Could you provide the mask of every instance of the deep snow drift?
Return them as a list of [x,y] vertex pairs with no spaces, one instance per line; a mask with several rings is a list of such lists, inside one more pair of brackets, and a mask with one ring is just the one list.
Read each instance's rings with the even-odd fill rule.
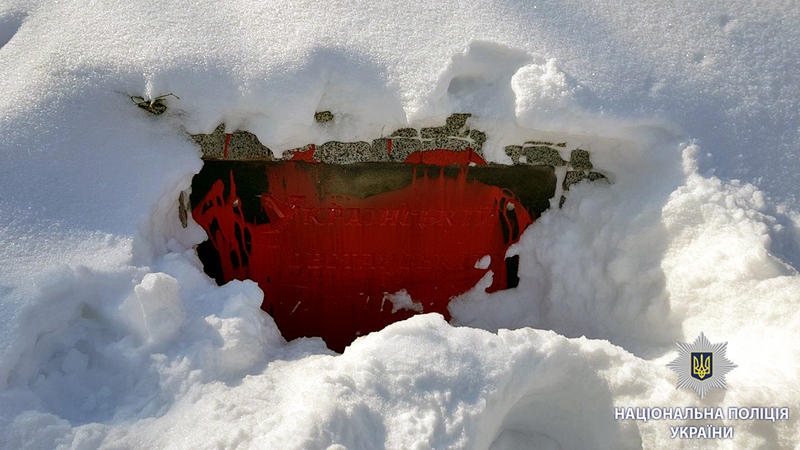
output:
[[[794,448],[799,440],[800,312],[800,221],[796,186],[800,185],[800,11],[792,2],[761,4],[702,1],[670,3],[593,1],[379,2],[49,2],[0,1],[0,365],[0,448],[543,448]],[[219,123],[253,132],[268,147],[281,151],[314,141],[370,139],[401,126],[439,126],[451,112],[472,112],[475,126],[490,135],[483,149],[491,161],[508,162],[502,146],[530,139],[566,141],[591,151],[595,166],[611,176],[611,185],[574,185],[563,208],[549,210],[510,251],[521,254],[520,288],[487,295],[488,279],[451,303],[452,325],[436,315],[421,315],[359,339],[341,355],[330,352],[319,338],[285,342],[269,316],[258,309],[263,295],[253,282],[233,282],[219,288],[203,273],[192,247],[206,238],[197,224],[181,228],[176,199],[203,164],[187,133],[211,132]],[[614,407],[791,407],[790,421],[722,421],[714,425],[736,426],[734,440],[670,440],[669,426],[698,424],[693,421],[614,421]],[[738,365],[727,377],[728,391],[713,390],[701,401],[692,390],[675,390],[675,374],[665,366],[676,356],[675,341],[691,341],[702,331],[714,342],[728,341],[728,358]],[[155,118],[136,107],[128,97],[169,94],[167,114]],[[337,114],[333,127],[315,125],[312,114],[325,109]],[[398,304],[414,305],[397,292]]]

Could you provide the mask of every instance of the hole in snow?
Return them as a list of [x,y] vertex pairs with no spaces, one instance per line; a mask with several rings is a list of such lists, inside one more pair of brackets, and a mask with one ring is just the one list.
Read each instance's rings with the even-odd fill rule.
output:
[[[527,162],[510,165],[488,164],[481,156],[485,133],[469,128],[466,113],[449,117],[444,126],[417,129],[406,128],[371,142],[329,142],[285,152],[285,157],[279,160],[251,134],[240,131],[226,135],[222,126],[210,135],[193,136],[203,149],[205,164],[192,181],[191,215],[210,237],[196,249],[208,275],[221,284],[236,279],[254,279],[264,292],[263,310],[269,311],[286,339],[321,335],[332,350],[341,351],[357,337],[420,312],[437,312],[450,319],[448,306],[452,298],[470,290],[489,275],[487,293],[518,287],[519,256],[506,257],[507,249],[519,240],[523,231],[549,207],[559,185],[554,165],[560,164],[587,171],[584,160],[568,163],[558,156],[561,145],[538,141],[506,151],[514,155],[527,155]],[[392,308],[383,308],[388,293],[405,293],[404,297],[391,296]],[[585,159],[589,155],[576,150],[571,153]]]

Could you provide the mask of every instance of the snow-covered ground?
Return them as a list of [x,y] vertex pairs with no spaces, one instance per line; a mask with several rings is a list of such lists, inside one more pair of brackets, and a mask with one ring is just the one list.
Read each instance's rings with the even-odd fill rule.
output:
[[[556,0],[416,1],[73,1],[0,0],[0,397],[0,448],[185,448],[600,449],[611,448],[795,448],[800,440],[800,274],[800,10],[796,2]],[[490,136],[483,148],[490,160],[508,162],[502,147],[529,138],[564,139],[590,150],[596,167],[612,175],[613,184],[575,185],[563,209],[549,210],[512,250],[522,254],[519,289],[483,294],[487,280],[451,304],[452,324],[435,315],[420,315],[359,339],[339,356],[317,338],[285,342],[270,317],[259,310],[262,293],[252,281],[218,286],[203,274],[192,247],[206,238],[197,224],[181,228],[176,199],[202,165],[197,148],[185,133],[211,132],[219,123],[253,132],[276,151],[333,139],[370,139],[404,125],[439,126],[451,112],[472,112],[476,126]],[[691,342],[702,331],[713,342],[728,342],[728,358],[739,366],[727,375],[728,391],[712,389],[702,401],[692,390],[675,389],[676,375],[665,366],[677,356],[676,341]],[[790,420],[615,420],[615,407],[680,407],[791,407]],[[670,425],[734,426],[733,440],[670,439]],[[135,106],[128,97],[169,94],[167,114],[155,118]],[[314,124],[314,111],[333,110],[338,120],[331,128]]]

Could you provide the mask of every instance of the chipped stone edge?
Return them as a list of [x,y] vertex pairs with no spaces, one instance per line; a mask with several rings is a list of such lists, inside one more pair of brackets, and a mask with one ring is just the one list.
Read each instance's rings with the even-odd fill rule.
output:
[[[318,145],[311,144],[284,152],[282,158],[275,158],[273,151],[262,144],[254,134],[243,130],[237,130],[232,133],[225,133],[225,125],[221,124],[210,134],[200,134],[190,135],[199,146],[204,160],[275,160],[284,161],[293,159],[298,153],[313,152],[305,157],[321,163],[338,164],[347,164],[363,162],[403,162],[413,152],[440,149],[459,151],[472,151],[484,159],[483,146],[487,139],[486,133],[469,127],[468,120],[472,114],[458,114],[449,116],[443,126],[418,128],[407,127],[396,130],[388,136],[375,139],[370,143],[365,141],[349,142],[331,141]],[[504,148],[506,155],[510,157],[513,165],[551,166],[566,174],[558,180],[556,198],[560,193],[559,208],[563,205],[570,187],[585,180],[610,182],[603,172],[595,171],[588,151],[578,148],[570,150],[570,160],[564,160],[561,155],[568,147],[567,142],[527,141],[521,145],[509,145]],[[318,118],[327,111],[315,115],[315,121],[327,124],[333,120],[332,115]]]

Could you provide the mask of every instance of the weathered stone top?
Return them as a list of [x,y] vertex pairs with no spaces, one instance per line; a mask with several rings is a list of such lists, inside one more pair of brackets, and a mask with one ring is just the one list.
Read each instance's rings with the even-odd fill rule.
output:
[[[364,162],[403,162],[413,152],[441,149],[457,151],[471,151],[483,158],[483,145],[487,138],[485,133],[471,128],[466,124],[471,114],[454,114],[446,119],[445,125],[439,127],[403,128],[396,130],[387,137],[380,137],[369,142],[365,141],[349,142],[330,141],[319,145],[310,144],[303,147],[284,152],[282,160],[298,159],[333,164],[346,164]],[[593,181],[607,178],[602,174],[594,171],[589,152],[578,148],[571,150],[569,161],[562,159],[560,150],[567,148],[567,142],[557,143],[542,141],[528,141],[521,145],[510,145],[505,147],[505,152],[511,159],[514,165],[540,165],[556,167],[565,167],[567,171],[562,184],[565,191],[572,185],[586,179]],[[274,153],[260,142],[254,134],[239,130],[226,135],[223,123],[210,134],[199,134],[191,136],[201,147],[203,159],[254,160],[276,160]],[[317,123],[326,124],[334,120],[334,115],[328,111],[314,113]]]

